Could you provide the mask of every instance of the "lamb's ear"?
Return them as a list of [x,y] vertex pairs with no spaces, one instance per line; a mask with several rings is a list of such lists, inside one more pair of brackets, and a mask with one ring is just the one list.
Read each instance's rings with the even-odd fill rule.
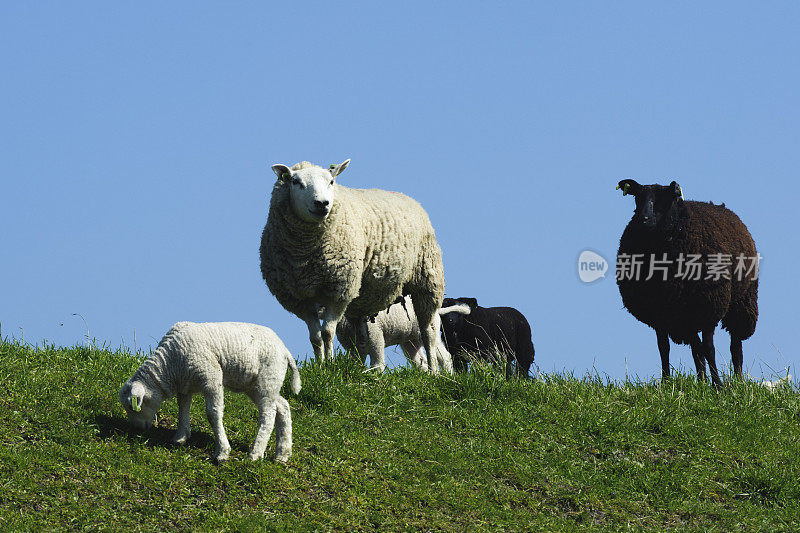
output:
[[331,165],[330,170],[331,176],[335,178],[345,170],[350,163],[350,159],[348,159],[337,165]]
[[623,196],[629,194],[636,196],[641,189],[641,185],[634,180],[630,179],[626,179],[620,181],[615,189],[621,189],[623,192]]
[[675,196],[680,197],[683,201],[684,197],[683,194],[682,189],[678,183],[674,181],[672,181],[670,185],[672,189]]
[[279,179],[286,180],[290,178],[292,173],[288,166],[281,164],[276,164],[271,167]]
[[142,408],[143,401],[145,393],[145,389],[142,383],[136,382],[132,384],[130,393],[131,397],[131,406],[132,410],[136,412],[140,412]]

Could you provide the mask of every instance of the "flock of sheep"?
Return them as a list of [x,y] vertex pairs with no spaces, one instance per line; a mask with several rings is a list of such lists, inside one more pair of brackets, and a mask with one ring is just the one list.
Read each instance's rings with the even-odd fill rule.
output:
[[[260,246],[261,271],[268,288],[282,306],[306,323],[316,359],[332,359],[334,335],[348,352],[369,358],[372,369],[385,369],[384,347],[398,344],[411,363],[431,373],[465,371],[473,357],[499,353],[508,358],[507,369],[527,378],[534,356],[530,324],[520,312],[510,307],[482,308],[474,298],[446,299],[441,252],[428,216],[418,202],[401,193],[372,189],[352,189],[336,184],[336,178],[348,167],[350,160],[325,168],[306,162],[272,167],[277,177]],[[291,453],[291,416],[288,403],[279,394],[288,367],[292,372],[291,390],[297,395],[301,385],[296,363],[279,337],[269,328],[252,324],[179,322],[170,329],[154,351],[120,390],[120,400],[132,424],[141,429],[150,427],[163,400],[178,396],[179,420],[174,442],[184,444],[190,435],[189,410],[192,395],[202,393],[215,440],[214,461],[227,460],[230,449],[222,422],[224,388],[247,394],[259,408],[258,433],[249,455],[253,461],[262,458],[272,430],[277,427],[276,461],[287,461]],[[713,332],[719,322],[730,332],[734,371],[740,376],[742,364],[741,341],[753,334],[757,317],[757,278],[688,280],[664,275],[664,279],[617,279],[625,307],[638,319],[656,330],[664,377],[669,375],[669,341],[691,345],[699,377],[704,377],[706,361],[715,385],[721,384],[714,359]],[[619,255],[642,255],[644,271],[654,266],[657,257],[673,259],[684,254],[756,254],[752,237],[737,216],[723,206],[684,200],[678,184],[642,186],[632,180],[622,180],[617,187],[636,198],[636,210],[621,239]]]

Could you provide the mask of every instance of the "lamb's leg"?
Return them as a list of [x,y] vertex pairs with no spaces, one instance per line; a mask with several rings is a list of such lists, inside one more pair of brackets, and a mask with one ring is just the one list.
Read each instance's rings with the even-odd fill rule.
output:
[[427,359],[424,352],[424,349],[421,343],[417,344],[411,341],[407,341],[400,344],[406,358],[415,366],[423,371],[427,371]]
[[732,357],[732,362],[734,371],[734,375],[741,379],[743,368],[743,362],[742,339],[731,333],[731,342],[730,349]]
[[691,350],[694,362],[695,363],[698,381],[705,381],[706,377],[706,366],[702,343],[696,332],[690,341]]
[[276,418],[276,400],[270,396],[251,396],[251,398],[257,405],[259,409],[258,429],[256,437],[249,453],[248,458],[253,461],[261,459],[264,455]]
[[702,331],[703,341],[703,348],[705,353],[705,357],[709,367],[712,383],[718,389],[722,384],[715,361],[715,350],[713,340],[715,326]]
[[670,347],[668,334],[666,330],[656,330],[657,338],[657,342],[662,364],[662,381],[670,377],[670,366],[669,359]]
[[287,462],[292,453],[292,423],[290,407],[287,401],[283,397],[279,396],[276,405],[276,451],[275,460],[279,462]]
[[191,435],[190,420],[190,411],[192,395],[179,393],[177,396],[178,402],[178,427],[172,441],[177,444],[183,444],[188,441]]
[[223,425],[224,401],[223,388],[221,382],[216,386],[210,386],[204,393],[206,414],[212,429],[215,441],[215,446],[212,458],[214,461],[219,463],[228,459],[231,448]]
[[384,371],[386,366],[385,357],[385,342],[382,334],[378,334],[373,336],[367,335],[367,342],[368,352],[370,355],[370,369],[376,369],[382,372]]

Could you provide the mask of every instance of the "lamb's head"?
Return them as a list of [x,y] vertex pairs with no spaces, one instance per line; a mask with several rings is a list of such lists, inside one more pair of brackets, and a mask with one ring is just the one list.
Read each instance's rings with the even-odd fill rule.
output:
[[470,314],[473,309],[478,307],[476,298],[464,298],[444,298],[442,305],[438,313],[441,317],[445,338],[448,345],[453,346],[460,342],[459,336],[459,332],[462,328],[466,316]]
[[145,385],[142,381],[129,381],[123,385],[120,391],[119,396],[120,401],[127,414],[129,421],[136,429],[143,430],[152,427],[155,415],[164,399],[160,389],[149,387]]
[[631,179],[625,179],[618,183],[617,188],[622,190],[624,195],[630,195],[634,196],[636,204],[633,221],[645,228],[652,229],[663,227],[683,202],[683,194],[680,186],[673,180],[668,186],[658,185],[642,185]]
[[278,177],[278,181],[283,181],[289,188],[289,202],[295,214],[303,220],[310,222],[322,222],[327,217],[334,205],[334,187],[335,179],[348,166],[350,158],[337,165],[331,165],[328,170],[304,161],[292,167],[280,164],[273,165],[272,168]]

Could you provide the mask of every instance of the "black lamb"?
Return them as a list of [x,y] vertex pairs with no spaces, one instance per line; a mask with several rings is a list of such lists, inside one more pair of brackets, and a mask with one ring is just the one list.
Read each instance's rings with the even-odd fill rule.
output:
[[754,333],[758,315],[758,254],[751,234],[736,214],[722,205],[684,200],[680,186],[674,180],[669,186],[640,184],[627,178],[619,182],[618,189],[635,197],[636,206],[633,217],[622,234],[617,259],[617,281],[623,304],[634,317],[655,330],[662,364],[662,378],[670,376],[669,355],[669,338],[677,344],[690,344],[699,380],[705,378],[706,361],[715,387],[721,384],[715,361],[713,335],[718,322],[730,333],[732,362],[735,375],[741,377],[743,363],[742,342]]
[[454,306],[466,307],[469,309],[441,314],[445,344],[453,359],[453,366],[456,371],[466,371],[469,354],[488,359],[494,349],[506,355],[508,359],[508,369],[515,362],[517,376],[527,377],[534,358],[534,348],[531,336],[531,327],[522,313],[511,307],[495,307],[485,308],[478,306],[476,298],[444,298],[442,309]]

